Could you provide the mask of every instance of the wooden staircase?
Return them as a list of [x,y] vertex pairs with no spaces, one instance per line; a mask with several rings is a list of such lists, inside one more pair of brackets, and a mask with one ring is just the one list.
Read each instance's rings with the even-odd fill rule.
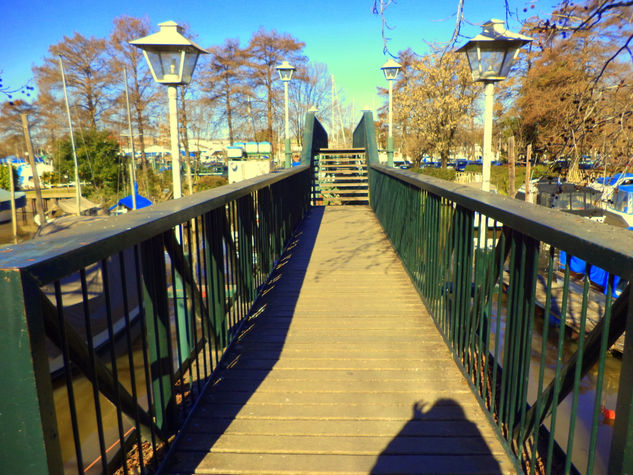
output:
[[368,170],[366,161],[365,148],[353,148],[351,149],[321,149],[319,155],[314,157],[314,171],[312,192],[313,204],[330,206],[343,205],[369,205]]

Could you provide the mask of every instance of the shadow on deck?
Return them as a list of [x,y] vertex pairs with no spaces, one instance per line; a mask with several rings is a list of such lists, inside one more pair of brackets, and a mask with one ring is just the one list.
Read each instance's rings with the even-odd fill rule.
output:
[[176,446],[164,472],[171,473],[266,473],[301,472],[416,473],[432,472],[513,473],[513,467],[457,367],[369,207],[341,208],[314,208],[298,230],[255,307],[255,311],[227,358],[216,382],[207,391]]

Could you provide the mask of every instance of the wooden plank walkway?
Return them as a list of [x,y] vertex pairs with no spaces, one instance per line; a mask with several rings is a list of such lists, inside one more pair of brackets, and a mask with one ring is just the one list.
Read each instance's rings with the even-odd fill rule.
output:
[[257,304],[262,311],[249,322],[214,386],[205,394],[166,468],[167,473],[513,473],[514,469],[466,383],[370,208],[350,207],[314,208],[277,268],[266,292]]

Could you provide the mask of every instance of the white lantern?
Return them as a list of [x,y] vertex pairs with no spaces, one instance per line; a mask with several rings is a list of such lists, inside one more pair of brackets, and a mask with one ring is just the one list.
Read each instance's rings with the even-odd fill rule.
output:
[[286,82],[291,80],[293,74],[296,69],[287,61],[283,61],[282,63],[276,66],[276,70],[278,71],[280,79]]
[[191,80],[198,58],[200,54],[208,54],[208,52],[182,35],[182,27],[170,20],[159,25],[161,31],[130,42],[130,44],[142,49],[155,81],[162,84],[171,85],[188,84]]
[[504,21],[496,19],[492,19],[482,25],[482,32],[456,51],[466,53],[472,73],[473,81],[485,81],[492,82],[502,80],[506,78],[520,48],[533,40],[526,36],[506,30]]
[[381,68],[384,74],[385,78],[389,81],[395,80],[401,68],[401,65],[392,59],[389,59]]

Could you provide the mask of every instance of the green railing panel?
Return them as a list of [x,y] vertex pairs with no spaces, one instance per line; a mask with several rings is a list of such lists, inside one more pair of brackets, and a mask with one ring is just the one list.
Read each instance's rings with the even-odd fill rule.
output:
[[[611,435],[600,420],[606,362],[609,350],[627,329],[633,333],[628,281],[633,277],[633,234],[623,229],[611,228],[581,218],[422,175],[374,164],[370,171],[370,203],[461,369],[519,467],[529,473],[569,473],[575,471],[625,473],[633,471],[633,425],[631,421],[633,343],[630,338],[624,341],[617,399],[617,415]],[[587,276],[594,265],[609,273],[605,289],[597,290]],[[584,260],[584,279],[571,271],[571,258]],[[613,296],[616,276],[623,279],[617,294]],[[571,326],[578,337],[571,340],[565,326]],[[587,401],[587,384],[594,386],[589,405]]]
[[365,148],[367,159],[367,164],[378,164],[379,162],[377,145],[373,115],[371,111],[364,111],[360,121],[353,133],[353,148]]
[[301,157],[301,165],[312,165],[314,157],[318,154],[320,149],[328,147],[328,136],[324,128],[317,118],[314,112],[306,112],[303,134],[303,145]]
[[220,363],[222,356],[241,326],[293,232],[309,208],[311,175],[308,165],[301,166],[163,203],[124,215],[4,248],[0,258],[0,294],[5,310],[0,325],[0,353],[3,358],[3,389],[0,395],[0,458],[7,473],[41,473],[84,472],[87,468],[109,473],[124,465],[150,471],[158,470],[159,454],[165,452]]

